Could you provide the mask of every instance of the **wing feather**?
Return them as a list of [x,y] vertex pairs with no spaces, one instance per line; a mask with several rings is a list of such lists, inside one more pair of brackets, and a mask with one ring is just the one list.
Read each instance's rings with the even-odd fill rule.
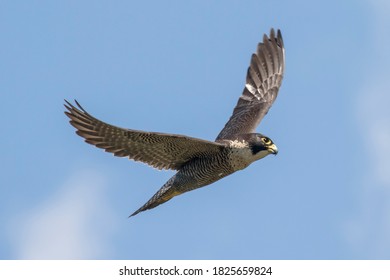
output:
[[276,98],[281,85],[285,66],[285,53],[282,36],[279,29],[276,35],[274,29],[271,29],[270,36],[264,35],[263,42],[258,44],[256,53],[251,56],[250,65],[247,72],[246,84],[242,94],[229,120],[215,140],[220,141],[224,139],[235,139],[240,134],[249,133],[254,132],[259,123],[267,113],[269,109],[272,105]]
[[108,124],[95,118],[82,108],[80,104],[76,101],[78,108],[65,100],[66,114],[70,119],[70,124],[76,128],[76,133],[85,139],[85,142],[102,149],[119,157],[127,157],[130,159],[143,162],[153,167],[160,169],[171,169],[178,170],[184,164],[193,158],[220,152],[224,147],[222,144],[181,135],[168,134],[125,129]]

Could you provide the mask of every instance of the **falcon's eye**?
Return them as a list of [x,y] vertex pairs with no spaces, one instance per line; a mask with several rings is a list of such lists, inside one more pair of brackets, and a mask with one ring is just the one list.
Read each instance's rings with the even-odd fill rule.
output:
[[267,145],[271,144],[271,140],[268,138],[267,137],[263,137],[262,139],[263,143]]

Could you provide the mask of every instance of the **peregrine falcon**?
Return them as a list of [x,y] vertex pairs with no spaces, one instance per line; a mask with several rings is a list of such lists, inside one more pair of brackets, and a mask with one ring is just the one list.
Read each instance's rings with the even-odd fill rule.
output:
[[151,132],[120,128],[101,121],[91,115],[75,100],[77,107],[65,100],[66,114],[70,119],[70,124],[76,128],[76,133],[84,138],[86,142],[113,154],[119,157],[127,157],[133,160],[143,162],[157,169],[171,169],[177,171],[144,205],[133,213],[130,217],[166,202],[177,195],[208,185],[239,170],[244,169],[252,163],[270,154],[277,154],[278,150],[276,146],[269,137],[255,132],[256,127],[267,113],[276,98],[281,85],[285,66],[285,52],[281,32],[271,29],[269,37],[264,35],[263,42],[258,44],[256,52],[252,55],[246,78],[245,86],[232,115],[214,142],[181,135]]

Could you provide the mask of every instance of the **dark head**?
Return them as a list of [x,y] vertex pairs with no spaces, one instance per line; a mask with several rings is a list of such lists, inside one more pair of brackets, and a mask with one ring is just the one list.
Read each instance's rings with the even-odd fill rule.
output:
[[251,134],[246,134],[240,135],[241,140],[245,140],[248,143],[253,155],[258,159],[264,157],[269,154],[274,154],[275,156],[278,152],[278,150],[276,146],[271,139],[264,135],[257,133],[249,133]]

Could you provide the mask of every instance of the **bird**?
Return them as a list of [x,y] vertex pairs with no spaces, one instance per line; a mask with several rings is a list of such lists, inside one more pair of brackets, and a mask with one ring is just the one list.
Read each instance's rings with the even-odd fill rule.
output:
[[245,86],[231,116],[214,141],[204,140],[183,135],[144,131],[121,128],[104,122],[92,116],[75,100],[75,105],[65,100],[66,115],[70,120],[70,124],[76,129],[76,133],[88,143],[102,149],[119,157],[126,157],[132,160],[142,162],[157,169],[168,169],[177,171],[145,204],[128,217],[134,216],[142,212],[156,207],[179,195],[211,184],[237,171],[244,169],[252,163],[269,155],[278,153],[278,149],[275,143],[268,137],[255,131],[257,127],[274,102],[281,86],[285,67],[285,51],[281,31],[271,28],[269,36],[264,33],[262,42],[258,43],[256,52],[252,54],[247,72]]

